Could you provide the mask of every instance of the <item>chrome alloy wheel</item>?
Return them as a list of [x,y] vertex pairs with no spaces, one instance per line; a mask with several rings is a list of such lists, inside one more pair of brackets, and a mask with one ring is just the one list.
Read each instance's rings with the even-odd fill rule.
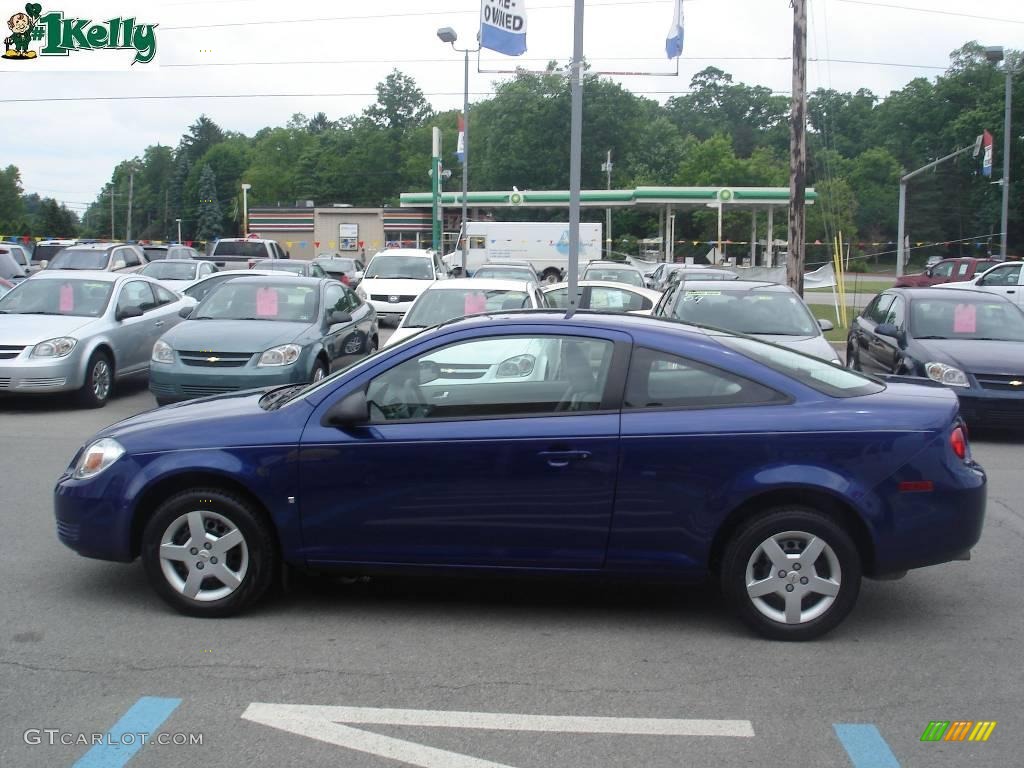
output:
[[230,596],[242,583],[249,567],[249,550],[242,533],[229,519],[220,514],[207,510],[195,510],[179,516],[164,530],[159,549],[160,567],[168,584],[186,598],[199,602],[211,602]]
[[101,402],[107,399],[110,393],[111,387],[111,370],[107,361],[100,356],[93,365],[91,372],[91,388],[96,399]]
[[753,552],[747,562],[745,580],[747,593],[754,607],[764,616],[774,621],[792,625],[807,623],[825,614],[835,601],[842,583],[842,572],[837,555],[824,539],[804,531],[784,531],[776,534],[763,541]]

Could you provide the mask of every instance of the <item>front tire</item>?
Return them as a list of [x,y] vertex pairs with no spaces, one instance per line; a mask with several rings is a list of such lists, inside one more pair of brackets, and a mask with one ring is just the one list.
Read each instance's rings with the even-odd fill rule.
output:
[[280,560],[270,527],[249,503],[229,493],[215,489],[196,489],[177,494],[163,503],[147,522],[142,539],[142,560],[152,587],[163,600],[183,614],[200,617],[226,617],[239,613],[261,599],[273,583]]
[[724,594],[741,619],[756,632],[770,639],[800,641],[817,638],[835,628],[852,610],[859,592],[862,570],[859,554],[849,534],[831,518],[813,509],[787,506],[773,509],[747,523],[736,532],[724,551],[720,574]]
[[109,356],[101,351],[96,351],[91,355],[87,365],[85,381],[82,388],[76,393],[76,398],[80,406],[87,408],[99,408],[105,406],[113,390],[114,377],[113,366]]
[[315,364],[311,373],[310,381],[314,384],[318,383],[326,377],[328,372],[326,364],[321,360],[318,359]]

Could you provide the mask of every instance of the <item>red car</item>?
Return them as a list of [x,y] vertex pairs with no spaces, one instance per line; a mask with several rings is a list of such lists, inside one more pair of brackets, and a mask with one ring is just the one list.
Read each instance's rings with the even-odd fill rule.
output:
[[928,287],[944,283],[968,281],[1000,262],[992,259],[981,259],[969,257],[944,259],[921,273],[910,275],[904,275],[897,280],[894,287]]

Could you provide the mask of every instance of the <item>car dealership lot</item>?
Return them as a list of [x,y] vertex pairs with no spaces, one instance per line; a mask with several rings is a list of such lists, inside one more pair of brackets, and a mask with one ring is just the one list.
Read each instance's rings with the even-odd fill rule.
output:
[[[26,745],[23,732],[32,728],[103,734],[143,696],[181,699],[157,731],[203,735],[203,746],[149,745],[132,757],[130,766],[277,764],[290,765],[389,766],[396,762],[242,718],[252,702],[425,710],[458,726],[450,711],[560,716],[748,721],[754,736],[654,735],[481,730],[373,723],[350,727],[419,744],[473,757],[483,766],[853,765],[836,734],[835,724],[872,724],[902,766],[1013,765],[1024,742],[1019,712],[1024,604],[1024,575],[1019,567],[1024,511],[1017,480],[1024,441],[991,436],[976,438],[973,451],[990,475],[988,519],[973,561],[914,571],[900,583],[865,582],[859,603],[847,622],[822,640],[805,644],[767,643],[744,630],[720,603],[714,589],[576,584],[378,580],[356,583],[303,579],[286,599],[274,599],[241,618],[210,622],[174,614],[150,591],[139,564],[127,566],[82,559],[56,541],[51,506],[52,485],[77,448],[100,427],[154,405],[143,383],[122,388],[102,411],[79,410],[62,398],[0,400],[4,441],[3,536],[0,662],[6,695],[0,699],[0,765],[35,766],[73,765],[88,749],[87,745]],[[987,743],[921,743],[921,733],[932,720],[993,720],[999,723]]]

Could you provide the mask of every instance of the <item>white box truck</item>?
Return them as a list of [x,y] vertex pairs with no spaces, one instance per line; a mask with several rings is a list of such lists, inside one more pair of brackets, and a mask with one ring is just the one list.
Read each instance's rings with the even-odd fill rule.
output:
[[[499,263],[513,261],[528,261],[543,279],[554,282],[563,278],[568,266],[569,242],[569,223],[513,222],[468,222],[467,227],[469,245],[466,268],[470,275],[485,262]],[[578,261],[581,275],[587,262],[602,258],[602,225],[598,223],[581,223]],[[461,266],[461,242],[456,250],[444,256],[444,261],[449,268]]]

